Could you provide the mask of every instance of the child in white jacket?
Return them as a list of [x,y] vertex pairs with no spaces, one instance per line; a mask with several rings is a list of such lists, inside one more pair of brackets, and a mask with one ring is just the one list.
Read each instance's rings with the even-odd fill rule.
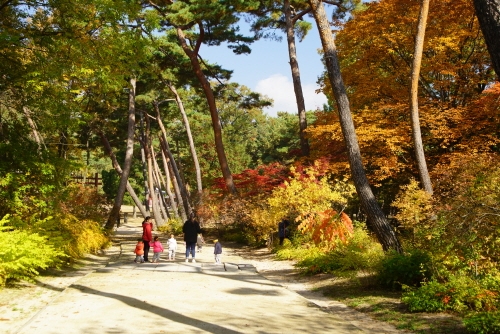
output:
[[172,233],[169,240],[168,238],[168,247],[169,261],[171,261],[175,260],[175,253],[177,249],[177,242]]

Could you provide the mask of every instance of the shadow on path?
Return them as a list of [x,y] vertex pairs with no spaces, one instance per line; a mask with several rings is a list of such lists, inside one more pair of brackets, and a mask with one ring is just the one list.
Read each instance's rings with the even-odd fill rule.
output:
[[69,287],[87,293],[91,293],[95,295],[118,300],[126,304],[131,307],[141,309],[145,311],[153,313],[157,315],[175,322],[181,323],[189,326],[196,327],[202,330],[214,333],[243,334],[241,332],[235,331],[215,324],[188,317],[173,311],[150,304],[146,303],[143,301],[135,298],[112,293],[104,292],[80,285],[73,285]]

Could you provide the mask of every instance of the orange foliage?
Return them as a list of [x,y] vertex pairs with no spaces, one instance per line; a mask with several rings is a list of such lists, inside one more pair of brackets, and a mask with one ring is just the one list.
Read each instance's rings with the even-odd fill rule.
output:
[[[360,147],[368,177],[373,185],[379,186],[385,182],[397,183],[417,175],[414,159],[409,113],[409,78],[419,7],[419,0],[383,0],[368,4],[368,10],[354,13],[353,19],[346,23],[338,33],[336,42],[338,47],[343,77],[347,87]],[[419,105],[423,142],[430,171],[437,165],[446,165],[456,152],[490,152],[497,145],[498,103],[499,89],[497,84],[483,93],[484,88],[491,84],[494,77],[489,56],[471,2],[467,0],[445,0],[431,2],[421,73]],[[308,130],[312,154],[312,158],[325,157],[330,160],[330,170],[335,173],[344,174],[349,171],[345,146],[336,112],[317,113],[317,120]],[[326,79],[322,90],[333,100],[333,93]]]
[[309,215],[306,217],[298,217],[302,221],[298,227],[301,232],[310,234],[312,239],[316,245],[321,245],[330,250],[336,247],[338,240],[345,244],[353,232],[353,225],[351,219],[343,211],[339,215],[334,209],[328,209],[315,215]]

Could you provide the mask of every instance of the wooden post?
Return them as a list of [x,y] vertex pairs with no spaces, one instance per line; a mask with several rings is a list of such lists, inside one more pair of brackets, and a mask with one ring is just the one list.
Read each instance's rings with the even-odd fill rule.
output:
[[95,182],[95,187],[98,188],[99,179],[98,175],[99,175],[96,171],[95,175],[95,179],[94,182],[95,180],[94,184]]

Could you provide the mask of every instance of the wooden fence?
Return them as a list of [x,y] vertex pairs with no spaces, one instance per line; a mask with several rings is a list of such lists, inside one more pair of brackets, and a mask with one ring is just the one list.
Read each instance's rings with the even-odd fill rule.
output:
[[102,185],[102,179],[103,178],[99,177],[99,173],[95,173],[95,175],[93,176],[84,176],[83,174],[77,175],[72,175],[71,178],[72,182],[75,183],[91,186],[93,186],[97,188],[98,186]]

